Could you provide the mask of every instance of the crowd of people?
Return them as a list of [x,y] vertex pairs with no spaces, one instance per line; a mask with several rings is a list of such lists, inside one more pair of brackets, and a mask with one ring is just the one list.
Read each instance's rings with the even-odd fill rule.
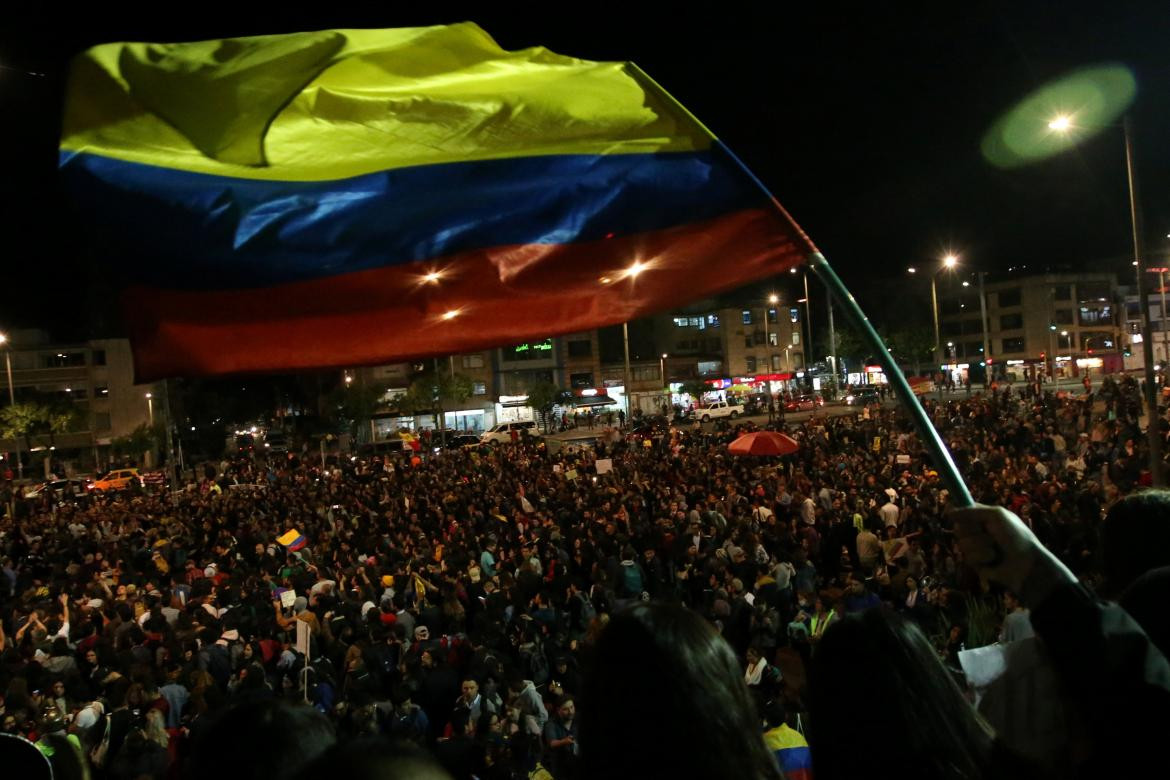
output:
[[[751,424],[721,433],[690,425],[655,438],[566,443],[535,439],[420,455],[302,460],[296,455],[239,457],[208,465],[187,484],[88,496],[23,498],[12,483],[0,487],[0,731],[31,740],[61,775],[125,778],[316,777],[340,770],[361,777],[795,777],[915,777],[1086,776],[1150,756],[1167,721],[1170,675],[1164,656],[1166,567],[1170,562],[1170,498],[1150,490],[1144,443],[1128,385],[1109,385],[1103,397],[1006,390],[927,405],[977,501],[998,507],[948,513],[948,491],[900,412],[880,406],[783,425],[801,449],[779,458],[734,457],[726,446]],[[964,651],[987,646],[1032,648],[1024,658],[1007,654],[1012,688],[976,685]],[[1126,612],[1089,594],[1131,599]]]

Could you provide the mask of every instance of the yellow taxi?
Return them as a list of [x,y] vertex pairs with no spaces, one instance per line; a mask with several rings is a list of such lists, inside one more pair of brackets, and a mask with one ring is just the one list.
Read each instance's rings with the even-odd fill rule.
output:
[[106,491],[114,491],[126,489],[136,480],[142,482],[137,468],[125,468],[112,470],[97,478],[88,486],[90,490],[97,492]]

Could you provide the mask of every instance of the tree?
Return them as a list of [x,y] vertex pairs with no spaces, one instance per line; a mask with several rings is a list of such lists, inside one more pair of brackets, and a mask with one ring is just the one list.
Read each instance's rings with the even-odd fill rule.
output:
[[549,416],[554,406],[565,398],[568,393],[564,389],[560,388],[550,381],[541,380],[534,383],[528,390],[528,403],[537,413],[543,424],[546,434],[549,429]]
[[55,447],[55,435],[68,433],[76,429],[82,418],[80,411],[71,401],[55,401],[43,406],[42,424],[47,428],[51,447]]
[[111,449],[114,455],[132,457],[139,461],[144,460],[145,453],[154,449],[166,434],[164,428],[160,423],[152,427],[144,423],[135,428],[131,433],[125,436],[114,438],[111,443]]
[[934,344],[934,339],[931,330],[924,326],[909,324],[891,334],[890,341],[895,349],[899,360],[911,364],[915,375],[921,374],[921,365],[924,360],[931,362]]
[[378,388],[361,384],[356,385],[343,385],[336,388],[329,394],[327,402],[328,416],[338,425],[348,430],[351,436],[356,440],[363,424],[368,422],[381,403],[384,393]]
[[707,384],[700,380],[691,380],[681,383],[680,392],[691,396],[697,401],[701,400],[702,396],[709,388]]
[[5,438],[23,438],[27,449],[30,453],[32,449],[31,435],[45,419],[45,409],[42,404],[34,402],[21,402],[4,407],[0,412],[0,434]]

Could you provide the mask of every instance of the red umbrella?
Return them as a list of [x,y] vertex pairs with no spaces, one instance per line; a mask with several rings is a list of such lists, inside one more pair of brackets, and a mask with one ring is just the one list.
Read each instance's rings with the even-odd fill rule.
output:
[[796,452],[799,448],[798,442],[792,438],[784,434],[772,431],[760,431],[742,435],[730,444],[728,450],[731,455],[784,455]]

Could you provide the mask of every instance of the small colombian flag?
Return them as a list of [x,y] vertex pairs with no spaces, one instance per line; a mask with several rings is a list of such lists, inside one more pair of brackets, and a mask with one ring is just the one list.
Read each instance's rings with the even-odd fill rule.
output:
[[277,542],[286,547],[290,551],[297,551],[305,547],[308,541],[305,538],[297,529],[290,529],[284,534],[277,538]]

